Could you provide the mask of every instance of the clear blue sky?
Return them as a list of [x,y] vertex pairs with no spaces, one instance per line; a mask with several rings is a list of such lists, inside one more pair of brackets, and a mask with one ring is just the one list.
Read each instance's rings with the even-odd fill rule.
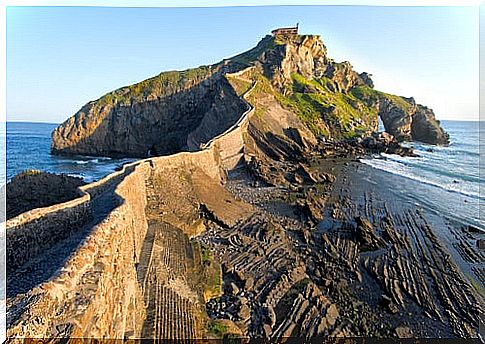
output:
[[60,123],[76,112],[83,104],[119,87],[139,81],[165,70],[182,69],[216,62],[251,48],[273,28],[300,22],[301,33],[320,34],[332,58],[338,61],[349,60],[357,71],[366,71],[372,74],[377,88],[387,92],[414,97],[419,102],[433,108],[439,119],[478,119],[478,55],[478,7],[386,7],[352,6],[271,6],[261,7],[177,8],[54,7],[7,7],[7,120],[24,120]]

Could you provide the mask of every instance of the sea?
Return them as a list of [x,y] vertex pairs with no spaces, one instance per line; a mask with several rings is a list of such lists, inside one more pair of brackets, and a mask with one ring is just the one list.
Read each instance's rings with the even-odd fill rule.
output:
[[[441,125],[450,135],[451,145],[444,147],[413,142],[404,144],[413,148],[420,157],[403,157],[387,154],[361,159],[362,163],[384,172],[384,178],[388,179],[392,178],[393,192],[404,201],[415,203],[439,214],[445,214],[460,222],[485,228],[484,221],[480,217],[480,208],[485,200],[484,188],[485,184],[480,175],[480,139],[485,140],[485,136],[480,134],[480,128],[485,135],[485,124],[479,128],[479,121],[441,121]],[[107,157],[80,156],[56,156],[50,154],[51,134],[57,124],[43,123],[7,122],[6,129],[6,172],[0,168],[0,178],[7,181],[17,174],[28,169],[34,169],[56,173],[62,173],[83,178],[87,182],[95,181],[114,171],[118,167],[135,159],[115,159]]]
[[442,120],[441,125],[450,136],[450,146],[435,146],[417,142],[408,142],[402,144],[413,148],[418,157],[403,157],[396,155],[387,154],[361,159],[361,162],[374,168],[386,172],[383,178],[394,176],[393,182],[388,184],[393,185],[393,192],[399,199],[410,202],[461,223],[476,226],[485,230],[485,219],[480,215],[485,199],[485,182],[481,177],[480,170],[484,171],[485,161],[480,162],[480,147],[485,147],[485,122],[471,121],[448,121]]
[[82,155],[68,156],[58,156],[50,154],[51,140],[51,133],[59,124],[45,123],[15,122],[6,122],[6,176],[0,176],[1,179],[8,181],[14,176],[19,173],[29,169],[33,169],[55,173],[63,173],[69,175],[83,178],[87,182],[91,182],[99,179],[111,173],[118,167],[136,159],[115,159],[107,157],[81,156]]

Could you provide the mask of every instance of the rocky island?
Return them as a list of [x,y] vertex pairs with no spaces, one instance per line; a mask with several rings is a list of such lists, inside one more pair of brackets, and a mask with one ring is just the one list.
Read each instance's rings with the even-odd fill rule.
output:
[[[291,113],[313,138],[340,139],[363,135],[377,130],[377,116],[381,117],[387,132],[399,140],[417,140],[434,144],[448,144],[448,136],[440,127],[432,110],[415,102],[413,98],[400,97],[375,90],[369,74],[354,72],[349,62],[337,63],[328,57],[326,48],[319,36],[309,35],[291,36],[268,36],[262,39],[256,47],[244,53],[211,66],[204,66],[180,72],[165,72],[134,85],[123,87],[87,104],[54,131],[52,138],[52,153],[57,154],[74,154],[147,157],[149,153],[153,155],[163,155],[185,150],[195,150],[215,136],[223,132],[238,120],[245,107],[238,95],[254,81],[259,80],[258,89],[252,94],[255,101],[274,101],[258,108],[258,113],[264,112],[265,108],[280,107],[283,112]],[[252,66],[252,71],[246,75],[246,80],[226,76]],[[259,99],[262,93],[268,93],[266,99]]]
[[[381,152],[412,155],[413,151],[399,142],[415,140],[438,145],[448,145],[449,139],[430,109],[410,99],[375,90],[370,74],[355,72],[350,63],[332,61],[319,35],[300,35],[290,30],[264,37],[253,49],[213,65],[177,72],[164,72],[145,81],[113,91],[85,105],[52,133],[52,153],[137,157],[141,159],[98,181],[78,188],[80,196],[67,202],[25,212],[7,221],[7,334],[9,338],[104,338],[117,339],[158,338],[165,339],[266,338],[277,342],[286,337],[454,337],[479,338],[479,320],[483,313],[484,253],[474,245],[482,229],[462,226],[411,204],[400,204],[391,192],[393,185],[358,161],[358,157]],[[379,116],[385,127],[385,133],[377,133]]]

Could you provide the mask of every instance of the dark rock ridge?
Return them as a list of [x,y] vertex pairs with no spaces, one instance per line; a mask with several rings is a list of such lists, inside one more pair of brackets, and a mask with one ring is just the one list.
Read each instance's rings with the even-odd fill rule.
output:
[[160,155],[195,149],[234,124],[246,108],[235,85],[228,81],[228,73],[238,72],[250,66],[254,67],[254,73],[259,74],[263,84],[269,83],[264,92],[272,92],[283,108],[292,112],[319,138],[345,139],[358,136],[368,135],[377,130],[377,116],[381,117],[387,131],[399,141],[408,140],[417,140],[433,144],[448,144],[448,137],[434,117],[432,110],[415,103],[414,99],[390,95],[373,89],[373,83],[369,74],[355,72],[349,62],[335,63],[327,54],[327,49],[318,35],[296,35],[283,37],[266,36],[253,49],[211,66],[204,66],[180,72],[164,72],[154,77],[133,85],[121,88],[85,105],[75,114],[58,127],[52,134],[52,154],[78,154],[144,157],[148,155]]
[[400,98],[409,104],[405,106],[400,106],[394,99],[383,96],[379,98],[379,113],[387,132],[395,136],[400,141],[408,141],[415,140],[430,144],[445,145],[449,144],[449,135],[440,127],[439,123],[436,119],[433,111],[425,106],[416,103],[414,98]]
[[445,145],[449,144],[449,135],[439,126],[439,121],[435,119],[435,116],[432,110],[422,105],[417,104],[416,108],[416,112],[412,115],[411,130],[411,138],[414,140],[420,141],[431,144],[436,144]]

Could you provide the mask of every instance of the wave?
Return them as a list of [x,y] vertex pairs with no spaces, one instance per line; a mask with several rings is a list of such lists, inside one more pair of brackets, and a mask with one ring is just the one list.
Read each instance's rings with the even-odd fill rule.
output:
[[453,156],[460,156],[464,155],[464,156],[468,155],[469,156],[478,157],[480,154],[479,150],[475,147],[471,147],[474,149],[468,149],[470,150],[464,149],[433,149],[433,152],[428,152],[427,150],[423,150],[417,149],[419,155],[420,154],[427,153],[431,155],[437,155],[440,157],[445,157],[450,155]]
[[85,160],[75,160],[74,163],[79,165],[83,165],[91,163],[99,163],[99,159],[95,158],[97,159]]
[[[481,137],[478,136],[474,137],[470,137],[469,133],[463,133],[464,135],[460,135],[456,139],[450,138],[450,144],[445,146],[440,146],[432,145],[420,142],[411,142],[407,141],[402,143],[403,146],[409,147],[421,153],[426,152],[432,151],[432,153],[444,153],[454,155],[465,154],[478,155],[479,149],[477,143]],[[468,135],[468,139],[466,140],[462,137],[465,135]]]
[[76,155],[80,158],[88,159],[93,161],[95,160],[96,162],[101,161],[108,161],[113,159],[111,157],[99,156],[81,155]]
[[79,178],[84,179],[86,182],[86,176],[85,176],[82,174],[71,173],[67,173],[68,176]]
[[469,156],[478,157],[480,153],[479,154],[479,149],[475,146],[469,144],[470,149],[466,149],[465,145],[458,145],[454,147],[435,147],[430,149],[433,151],[429,151],[429,148],[423,147],[414,147],[415,151],[422,155],[428,155],[432,156],[435,155],[439,157],[454,156],[468,155]]
[[409,179],[417,181],[421,183],[436,187],[446,191],[461,194],[465,196],[481,200],[485,200],[485,197],[481,197],[479,192],[469,191],[459,189],[453,185],[447,184],[443,184],[424,177],[418,176],[409,171],[404,170],[403,168],[399,168],[399,166],[393,166],[383,159],[360,159],[360,162],[377,169],[396,175]]
[[[461,159],[459,162],[450,160],[432,159],[427,159],[424,157],[403,157],[396,155],[387,154],[383,153],[382,156],[386,158],[387,160],[398,163],[407,167],[414,168],[425,172],[429,172],[437,176],[441,176],[448,177],[454,180],[459,180],[475,183],[483,183],[484,181],[480,179],[479,172],[479,168],[478,164],[474,167],[475,161],[470,165],[468,170],[465,170],[463,165],[464,159]],[[453,167],[455,170],[451,172],[450,167]],[[447,166],[449,168],[443,168],[443,166]]]

